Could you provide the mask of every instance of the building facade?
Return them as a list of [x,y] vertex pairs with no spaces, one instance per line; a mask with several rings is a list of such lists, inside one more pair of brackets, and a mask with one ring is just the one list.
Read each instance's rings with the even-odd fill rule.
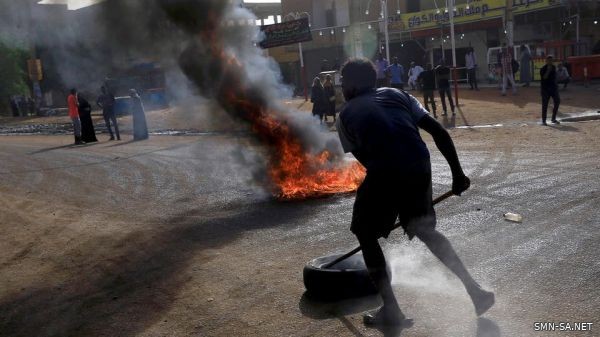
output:
[[[372,58],[379,52],[385,55],[384,16],[381,5],[387,3],[390,57],[397,57],[405,67],[412,61],[423,65],[427,63],[437,64],[442,60],[451,65],[453,61],[451,49],[449,11],[444,0],[281,0],[281,7],[283,18],[290,14],[306,16],[310,19],[313,41],[302,44],[307,77],[312,78],[323,69],[334,67],[350,57],[362,56]],[[483,79],[489,77],[488,66],[496,62],[491,49],[512,41],[514,46],[527,45],[535,57],[552,54],[562,59],[574,55],[585,55],[593,53],[599,37],[598,21],[600,6],[598,1],[546,0],[454,0],[454,20],[456,65],[459,69],[459,77],[464,77],[465,54],[470,47],[474,49],[479,67],[478,78]],[[279,61],[289,82],[300,86],[301,82],[298,45],[282,46],[274,57]]]

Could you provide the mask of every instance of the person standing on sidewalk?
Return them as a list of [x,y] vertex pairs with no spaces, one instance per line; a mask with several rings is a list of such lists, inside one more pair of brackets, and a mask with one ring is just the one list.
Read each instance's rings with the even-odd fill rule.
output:
[[529,87],[531,80],[531,58],[532,60],[531,54],[529,50],[525,45],[521,45],[520,50],[521,55],[520,56],[520,82],[523,83],[523,87]]
[[143,140],[148,139],[149,135],[145,115],[145,110],[141,98],[135,89],[130,89],[130,93],[131,101],[130,110],[132,115],[133,125],[133,139],[137,141],[138,140]]
[[517,95],[517,90],[516,85],[514,80],[513,69],[512,63],[514,58],[511,51],[512,47],[506,47],[506,43],[503,43],[503,50],[501,59],[502,69],[502,96],[506,96],[506,88],[508,83],[511,83],[513,95]]
[[449,78],[450,80],[450,68],[446,67],[443,59],[435,69],[435,72],[437,81],[437,85],[443,110],[442,116],[447,116],[447,109],[445,99],[446,95],[453,115],[455,115],[455,108],[451,93]]
[[[418,80],[420,84],[423,91],[424,103],[426,110],[433,113],[434,118],[437,118],[436,109],[436,104],[434,99],[435,83],[435,74],[430,63],[426,65],[426,70],[422,72],[419,76]],[[429,102],[431,103],[432,109],[430,110],[429,106]]]
[[403,81],[402,78],[404,74],[404,69],[402,65],[398,63],[398,58],[394,56],[393,60],[393,64],[389,66],[386,70],[386,72],[390,74],[390,84],[391,88],[404,89]]
[[111,122],[114,127],[117,140],[121,140],[118,126],[116,116],[114,109],[115,103],[115,98],[108,90],[105,86],[101,86],[101,95],[97,99],[96,103],[99,107],[103,109],[103,116],[105,123],[110,135],[110,140],[115,140],[111,126]]
[[78,107],[77,90],[73,88],[70,90],[70,94],[67,98],[68,108],[68,113],[73,125],[74,131],[74,137],[75,141],[74,144],[76,145],[83,144],[83,141],[81,139],[81,123],[80,121]]
[[566,90],[567,86],[570,81],[570,76],[566,66],[565,66],[563,62],[559,62],[557,68],[557,75],[556,73],[557,84],[563,84],[563,90]]
[[477,68],[476,58],[474,52],[474,50],[471,46],[465,56],[465,62],[468,75],[469,84],[470,86],[470,90],[474,89],[478,91],[478,87],[476,75],[476,66]]
[[387,73],[386,71],[389,65],[388,60],[383,57],[382,53],[378,53],[377,58],[375,62],[377,71],[377,87],[387,87],[388,85]]
[[553,124],[560,124],[556,117],[560,103],[560,98],[558,89],[556,68],[553,63],[553,58],[550,54],[546,59],[546,64],[540,69],[541,81],[542,112],[542,124],[547,125],[546,121],[549,99],[553,98],[553,112],[551,120]]

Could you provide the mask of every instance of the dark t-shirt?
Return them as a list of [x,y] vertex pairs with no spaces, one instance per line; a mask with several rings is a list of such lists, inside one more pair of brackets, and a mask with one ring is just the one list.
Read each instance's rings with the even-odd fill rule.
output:
[[542,67],[540,71],[541,79],[541,89],[547,91],[553,91],[557,90],[556,75],[556,68],[554,65],[550,67],[547,64]]
[[435,71],[437,79],[437,85],[439,89],[442,89],[449,88],[450,68],[443,66],[439,65],[441,66],[436,67]]
[[436,87],[435,78],[435,74],[433,70],[427,70],[420,73],[419,78],[422,82],[422,86],[423,90],[434,90]]
[[345,152],[352,152],[365,168],[369,174],[378,173],[384,174],[420,171],[429,163],[429,152],[418,131],[417,122],[428,113],[417,99],[403,91],[391,88],[382,88],[370,91],[349,100],[344,107],[337,122],[337,127],[341,142]]

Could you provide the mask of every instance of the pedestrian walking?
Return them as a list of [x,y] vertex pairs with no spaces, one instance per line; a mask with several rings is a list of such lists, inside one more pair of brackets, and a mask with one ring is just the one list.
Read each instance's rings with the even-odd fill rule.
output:
[[417,82],[418,77],[423,70],[424,69],[420,66],[415,64],[415,62],[411,62],[410,64],[410,68],[408,72],[408,78],[409,76],[408,83],[412,90],[416,90],[418,85],[418,80]]
[[403,81],[404,69],[402,65],[398,63],[398,57],[394,57],[393,60],[393,64],[389,66],[386,70],[386,71],[390,76],[390,84],[391,88],[404,89]]
[[557,70],[553,63],[553,58],[550,54],[546,59],[546,64],[540,69],[541,83],[542,111],[542,124],[547,125],[546,121],[548,105],[551,97],[553,100],[553,110],[551,122],[554,124],[561,124],[556,118],[559,106],[560,106],[560,98],[558,90],[557,77]]
[[521,45],[520,50],[520,82],[523,83],[523,87],[529,87],[532,79],[532,70],[531,66],[532,58],[531,54],[529,50],[525,45]]
[[313,116],[318,117],[319,121],[323,124],[323,120],[327,107],[327,102],[325,97],[324,88],[318,76],[314,78],[311,90],[311,102],[313,103],[312,112]]
[[331,75],[327,74],[325,78],[325,82],[323,86],[324,88],[324,95],[326,102],[326,111],[325,116],[333,116],[333,123],[336,119],[336,113],[335,109],[336,105],[336,99],[335,88],[334,88]]
[[443,110],[442,116],[447,116],[447,108],[445,100],[446,96],[447,98],[453,115],[455,115],[455,108],[451,93],[449,78],[450,80],[450,68],[447,67],[444,60],[441,60],[440,64],[435,68],[435,72],[438,90]]
[[78,102],[78,106],[79,116],[81,124],[81,139],[86,143],[96,142],[98,141],[96,137],[92,119],[91,114],[92,109],[90,103],[80,94],[77,95]]
[[[436,87],[435,80],[435,74],[430,63],[426,65],[426,70],[421,73],[418,78],[420,84],[423,91],[424,107],[425,105],[426,110],[433,113],[434,118],[437,118],[436,109],[436,104],[434,98],[434,92]],[[431,103],[431,111],[429,107],[429,103]]]
[[74,145],[84,144],[81,138],[81,122],[79,116],[77,94],[77,90],[73,88],[70,90],[70,94],[67,98],[68,108],[68,113],[73,125],[74,133]]
[[494,294],[482,289],[469,273],[445,236],[436,229],[436,218],[432,202],[432,178],[429,152],[419,133],[419,127],[430,134],[451,168],[453,180],[453,192],[458,196],[470,187],[470,181],[463,171],[455,147],[449,134],[436,120],[429,116],[417,99],[403,91],[387,88],[376,89],[376,71],[374,65],[367,59],[352,59],[342,67],[342,89],[347,102],[338,118],[337,129],[344,152],[351,152],[367,170],[366,178],[358,189],[353,209],[351,229],[358,239],[369,274],[383,301],[383,307],[364,316],[364,325],[399,326],[408,323],[395,298],[387,271],[386,259],[378,242],[379,237],[387,237],[398,217],[409,239],[416,237],[424,243],[435,256],[461,280],[474,305],[476,314],[481,315],[494,304]]
[[384,87],[388,86],[387,73],[386,71],[389,65],[388,60],[387,60],[383,57],[382,53],[378,53],[375,63],[377,68],[377,87]]
[[140,97],[135,89],[130,89],[131,105],[131,111],[133,122],[133,136],[134,140],[141,140],[148,139],[148,131],[144,107]]
[[511,51],[512,47],[507,47],[503,43],[503,49],[501,58],[502,70],[502,96],[506,96],[506,89],[508,82],[512,87],[513,96],[517,94],[517,90],[516,85],[514,80],[513,65],[513,57]]
[[564,91],[567,87],[567,86],[570,81],[570,76],[566,66],[565,66],[563,62],[559,62],[557,69],[556,78],[557,84],[563,84],[563,89]]
[[[110,135],[110,140],[114,140],[116,135],[116,140],[121,140],[117,121],[115,111],[115,98],[113,94],[108,90],[106,86],[101,86],[101,95],[97,99],[96,103],[103,111],[103,116],[105,123]],[[115,130],[115,134],[113,134],[111,127],[111,123]]]
[[467,71],[469,84],[470,86],[470,90],[475,90],[479,91],[478,86],[476,74],[477,65],[476,58],[474,51],[474,50],[471,46],[465,56],[465,63]]

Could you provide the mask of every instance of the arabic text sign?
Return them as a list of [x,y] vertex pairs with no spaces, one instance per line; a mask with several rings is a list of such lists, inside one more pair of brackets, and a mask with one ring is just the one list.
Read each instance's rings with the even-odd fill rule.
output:
[[[416,30],[436,28],[440,25],[449,23],[449,13],[444,12],[444,8],[440,8],[439,13],[437,9],[427,10],[413,13],[409,13],[390,17],[389,28],[392,30]],[[485,20],[504,16],[506,0],[475,0],[470,2],[468,10],[466,4],[457,5],[454,15],[454,22],[457,24]],[[512,3],[514,13],[518,14],[530,11],[542,9],[561,4],[559,0],[513,0],[508,3]]]
[[260,43],[261,48],[269,48],[291,44],[313,40],[307,18],[300,19],[276,24],[261,26],[260,28],[262,33],[264,33],[264,38]]

